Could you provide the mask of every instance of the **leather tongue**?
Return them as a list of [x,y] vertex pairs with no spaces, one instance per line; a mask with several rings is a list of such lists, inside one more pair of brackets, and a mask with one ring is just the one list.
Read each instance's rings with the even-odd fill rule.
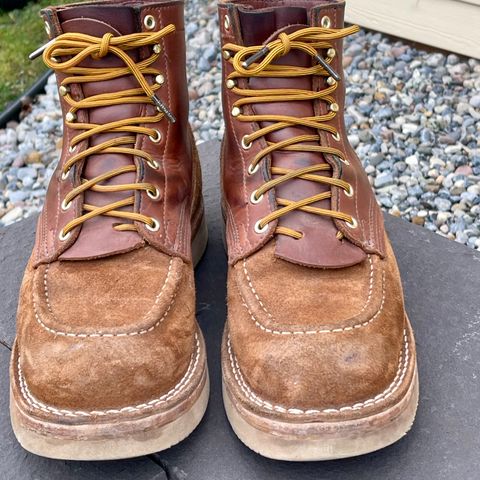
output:
[[[135,11],[131,8],[118,6],[80,5],[58,10],[58,17],[63,32],[75,32],[86,33],[92,36],[101,37],[106,33],[111,33],[115,36],[131,34],[137,32]],[[105,216],[98,216],[83,223],[75,243],[59,257],[64,260],[81,259],[111,255],[130,250],[142,242],[141,237],[134,231],[115,231],[112,225],[123,220]],[[123,119],[141,116],[143,107],[138,104],[122,104],[124,105],[91,108],[79,111],[79,115],[86,115],[89,123],[102,124]],[[130,165],[134,162],[133,156],[122,154],[93,154],[85,160],[82,175],[87,180],[119,167]],[[132,75],[108,81],[84,83],[82,86],[83,96],[88,97],[102,93],[119,91],[138,87],[138,82]],[[95,192],[88,190],[84,196],[84,202],[91,205],[102,206],[131,196],[134,192]],[[91,68],[123,67],[124,63],[116,55],[109,54],[101,59],[86,58],[80,65]],[[135,182],[135,173],[124,173],[102,183],[108,185],[131,183]],[[93,146],[115,137],[129,135],[128,133],[107,133],[90,137],[89,146]],[[138,51],[128,51],[131,58],[138,62]]]
[[250,10],[239,9],[239,16],[244,46],[258,45],[262,44],[273,34],[280,29],[292,25],[301,25],[306,27],[308,23],[306,8],[298,7],[284,7],[259,10],[254,11]]
[[[356,264],[365,258],[364,251],[346,240],[341,241],[337,239],[337,229],[333,221],[328,217],[295,210],[283,216],[278,221],[278,225],[296,230],[302,233],[303,237],[298,240],[285,235],[276,235],[275,256],[291,262],[314,267],[337,268]],[[265,44],[276,39],[281,32],[289,33],[309,26],[308,17],[306,9],[297,7],[279,7],[254,11],[239,8],[239,16],[243,41],[246,46]],[[293,201],[298,201],[328,191],[329,186],[307,180],[292,179],[275,187],[275,197]],[[300,117],[311,117],[316,115],[313,102],[302,101],[251,104],[256,115],[286,115]],[[275,151],[270,156],[272,166],[293,169],[297,169],[326,162],[322,154],[313,152]],[[249,78],[249,89],[288,89],[313,90],[312,77],[306,76],[279,78],[255,77]],[[317,130],[301,126],[292,126],[266,135],[265,140],[275,143],[298,136],[316,134]],[[312,57],[301,51],[292,49],[289,53],[276,60],[276,64],[294,65],[304,67],[312,65]],[[311,204],[311,206],[331,210],[330,198]],[[260,121],[260,127],[267,127],[269,123]],[[331,172],[317,172],[317,174],[330,176]]]

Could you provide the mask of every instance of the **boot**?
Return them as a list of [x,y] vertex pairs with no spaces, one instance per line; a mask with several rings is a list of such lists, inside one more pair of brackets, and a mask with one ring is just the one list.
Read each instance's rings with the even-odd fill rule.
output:
[[359,159],[348,142],[343,118],[345,85],[342,69],[342,38],[358,31],[358,27],[343,27],[344,1],[303,0],[279,3],[267,0],[241,0],[219,4],[223,60],[223,103],[226,131],[222,149],[223,203],[229,264],[228,283],[228,320],[223,339],[222,356],[225,407],[231,424],[239,438],[250,448],[267,457],[285,460],[324,460],[358,455],[379,449],[401,438],[412,425],[417,405],[418,389],[414,336],[404,309],[402,287],[394,254],[384,230],[382,215]]
[[45,9],[41,12],[51,40],[43,51],[44,62],[56,72],[64,119],[64,142],[59,164],[49,185],[45,206],[39,219],[34,249],[26,270],[20,294],[17,331],[11,366],[11,414],[14,432],[24,448],[39,455],[56,458],[85,460],[133,457],[163,450],[185,438],[197,425],[205,410],[209,393],[204,342],[195,318],[194,266],[206,246],[199,161],[188,122],[188,96],[186,83],[183,1],[101,1]]

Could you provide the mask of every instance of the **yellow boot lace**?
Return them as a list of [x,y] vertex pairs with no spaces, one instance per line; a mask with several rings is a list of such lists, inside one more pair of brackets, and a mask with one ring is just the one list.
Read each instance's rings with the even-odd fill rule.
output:
[[[74,165],[92,155],[117,153],[135,156],[143,159],[151,168],[158,169],[159,165],[148,153],[135,148],[136,135],[147,135],[154,142],[161,141],[161,135],[158,130],[140,125],[159,122],[164,117],[173,122],[175,118],[165,105],[155,94],[164,82],[164,78],[160,71],[150,66],[159,58],[161,51],[160,40],[175,30],[175,25],[169,25],[158,32],[138,33],[121,36],[113,36],[110,32],[100,38],[78,33],[64,33],[47,44],[42,56],[47,66],[66,75],[59,88],[60,93],[70,107],[65,120],[68,127],[82,132],[72,138],[69,149],[72,154],[79,143],[99,134],[121,132],[126,134],[87,148],[83,151],[71,156],[62,169],[62,178],[65,179]],[[84,203],[82,215],[69,222],[60,232],[60,240],[66,240],[74,228],[94,217],[101,215],[119,218],[130,222],[116,224],[113,228],[120,231],[137,230],[134,221],[144,223],[149,230],[156,231],[160,225],[154,218],[123,209],[135,205],[134,195],[101,207]],[[138,178],[140,174],[132,161],[132,165],[116,168],[89,180],[82,179],[81,184],[70,191],[63,200],[61,209],[68,209],[75,198],[88,190],[99,192],[144,191],[154,200],[161,194],[153,184],[139,182],[116,185],[106,185],[102,183],[116,176],[130,172],[135,172]],[[156,115],[122,119],[104,124],[84,123],[77,122],[77,110],[126,104],[154,104],[158,112]],[[103,93],[76,100],[71,94],[69,85],[112,80],[133,74],[140,87],[114,92]],[[124,62],[125,67],[88,68],[77,66],[88,57],[100,59],[111,53]],[[152,47],[151,56],[137,63],[125,52],[148,46]],[[155,84],[151,85],[146,81],[145,75],[155,76]]]
[[[242,147],[248,151],[254,141],[271,133],[295,125],[309,127],[317,131],[326,131],[333,135],[335,139],[340,140],[340,135],[335,127],[326,123],[335,117],[339,109],[333,95],[337,88],[340,77],[331,69],[330,64],[336,53],[331,42],[357,32],[359,26],[352,26],[347,28],[337,29],[318,27],[308,27],[289,34],[281,33],[277,39],[263,46],[241,46],[231,43],[224,45],[223,50],[224,58],[232,64],[234,71],[227,77],[226,86],[241,98],[234,102],[231,114],[240,122],[269,122],[270,124],[242,138]],[[329,164],[323,163],[297,169],[280,168],[272,166],[270,172],[273,179],[266,182],[251,195],[251,201],[258,204],[264,194],[276,186],[295,178],[311,181],[343,189],[348,196],[353,196],[353,187],[343,180],[317,174],[333,170]],[[255,230],[260,233],[266,231],[269,223],[292,211],[297,210],[330,217],[344,221],[351,228],[357,228],[357,221],[351,216],[339,211],[315,207],[310,204],[332,197],[331,187],[329,191],[295,201],[276,197],[276,203],[281,207],[258,221],[255,226]],[[321,138],[318,132],[310,135],[300,135],[278,142],[267,142],[267,147],[261,150],[253,159],[248,168],[248,173],[253,174],[258,170],[260,161],[275,151],[312,152],[333,155],[346,165],[350,163],[343,152],[336,148],[320,145]],[[241,108],[247,104],[321,100],[329,104],[329,112],[324,115],[305,117],[269,114],[259,115],[244,115]],[[317,75],[327,77],[327,87],[319,92],[299,89],[253,89],[239,88],[235,79],[255,77],[298,77]],[[311,67],[276,65],[272,63],[280,57],[288,54],[292,50],[299,50],[311,56],[317,62]],[[298,239],[303,237],[302,233],[290,228],[278,226],[275,233],[289,236]],[[326,50],[327,55],[326,59],[320,56],[317,50]],[[341,239],[343,235],[339,233],[337,237]]]

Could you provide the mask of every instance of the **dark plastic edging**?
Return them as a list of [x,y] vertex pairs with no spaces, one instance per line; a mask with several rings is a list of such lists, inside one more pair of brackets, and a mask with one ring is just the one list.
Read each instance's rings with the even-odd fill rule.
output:
[[22,109],[23,102],[22,101],[25,97],[29,97],[33,100],[34,97],[43,91],[46,84],[50,75],[52,74],[52,70],[48,70],[43,74],[42,74],[28,90],[14,101],[8,105],[4,111],[0,113],[0,128],[4,128],[8,122],[13,120],[17,120]]

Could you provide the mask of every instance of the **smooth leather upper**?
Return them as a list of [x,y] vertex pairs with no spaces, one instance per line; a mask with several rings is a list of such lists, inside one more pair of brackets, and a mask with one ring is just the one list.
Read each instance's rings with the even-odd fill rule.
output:
[[[35,265],[57,259],[72,260],[103,257],[129,251],[147,242],[165,253],[178,255],[190,261],[190,224],[192,197],[192,144],[188,127],[188,93],[186,85],[183,1],[149,2],[128,1],[120,2],[108,1],[45,9],[41,14],[50,27],[52,37],[68,32],[80,32],[100,37],[108,31],[118,36],[146,30],[143,20],[146,15],[153,15],[157,22],[156,31],[170,24],[175,24],[175,31],[161,39],[162,53],[152,67],[158,69],[165,77],[165,83],[156,93],[175,114],[177,122],[171,123],[165,118],[155,124],[147,124],[162,133],[162,142],[154,143],[145,135],[137,135],[135,147],[151,154],[160,165],[158,170],[148,167],[142,159],[123,154],[93,155],[77,165],[65,181],[61,179],[61,166],[73,155],[87,149],[87,142],[81,142],[74,153],[68,151],[71,138],[80,132],[64,126],[64,143],[59,165],[49,186],[43,211],[39,221],[35,251]],[[96,205],[111,203],[133,193],[101,193],[89,191],[83,196],[79,195],[68,210],[61,210],[61,203],[66,194],[79,184],[81,177],[88,178],[133,162],[137,163],[140,174],[137,181],[153,183],[161,193],[157,200],[151,199],[144,191],[135,193],[134,211],[157,219],[161,225],[157,232],[148,231],[140,221],[137,225],[138,232],[114,230],[111,225],[119,220],[105,216],[94,217],[75,229],[66,241],[59,241],[58,234],[67,223],[81,214],[81,207],[84,201]],[[101,107],[78,111],[78,122],[104,123],[128,117],[154,114],[154,106],[127,105]],[[71,86],[72,97],[80,98],[108,91],[139,87],[133,75],[106,82],[97,82]],[[86,59],[85,63],[96,68],[119,66],[123,65],[116,56],[109,55],[99,60]],[[91,146],[121,134],[108,133],[93,136]],[[135,180],[135,174],[128,173],[113,178],[110,182],[123,183]],[[147,57],[152,53],[145,51],[129,51],[130,56],[136,60]],[[61,97],[61,104],[64,115],[70,108]],[[66,77],[59,72],[57,79],[59,83]],[[148,82],[153,83],[153,76],[147,76]]]
[[[312,129],[297,126],[283,129],[253,142],[252,148],[245,150],[240,145],[242,137],[258,129],[255,123],[240,122],[230,115],[234,101],[239,98],[230,90],[223,87],[223,108],[225,113],[226,133],[222,147],[223,206],[226,218],[230,263],[234,262],[251,254],[273,237],[276,226],[287,226],[303,233],[303,238],[297,239],[282,235],[276,236],[276,256],[292,262],[313,267],[340,268],[364,261],[367,253],[384,254],[383,219],[360,161],[348,142],[342,113],[330,121],[342,135],[339,143],[329,132],[318,131],[322,145],[337,148],[345,152],[350,165],[346,166],[329,155],[276,151],[261,161],[261,167],[253,176],[247,173],[248,166],[256,154],[267,146],[265,140],[278,141],[298,135],[312,133]],[[280,2],[262,1],[231,2],[219,5],[222,45],[231,42],[241,45],[262,44],[277,38],[279,33],[309,26],[318,26],[322,17],[327,14],[332,20],[332,28],[343,28],[343,2],[296,1],[293,7],[275,8]],[[293,169],[324,162],[331,164],[333,177],[345,180],[353,186],[355,193],[351,199],[340,189],[332,188],[332,198],[311,205],[336,210],[352,215],[360,225],[355,229],[348,228],[343,221],[333,220],[327,217],[298,211],[289,212],[276,222],[272,222],[264,234],[254,232],[254,223],[276,209],[275,196],[297,201],[326,190],[327,186],[300,179],[290,180],[269,193],[262,202],[253,205],[249,200],[253,191],[271,178],[269,171],[271,165]],[[245,115],[268,113],[302,116],[318,115],[327,113],[327,102],[313,101],[257,104],[243,107]],[[291,79],[281,78],[268,78],[238,79],[239,88],[293,88],[316,90],[325,88],[325,78],[300,77]],[[309,65],[311,61],[304,53],[293,50],[277,62],[292,65]],[[342,41],[331,42],[337,52],[332,64],[333,68],[342,75]],[[333,95],[342,112],[344,105],[345,87],[343,81]],[[234,69],[228,61],[223,60],[224,78]],[[344,234],[345,240],[339,241],[336,237],[338,230]],[[228,30],[223,19],[227,14],[230,21]]]

